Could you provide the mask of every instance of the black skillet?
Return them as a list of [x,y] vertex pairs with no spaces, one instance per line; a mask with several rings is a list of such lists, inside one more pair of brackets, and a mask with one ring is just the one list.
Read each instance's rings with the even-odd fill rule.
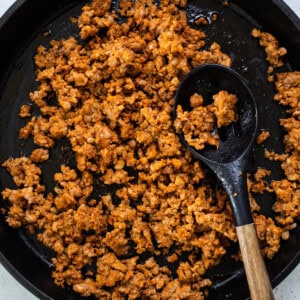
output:
[[[288,56],[285,66],[280,70],[300,69],[300,21],[281,0],[232,0],[229,6],[223,6],[222,1],[206,0],[188,1],[187,13],[191,23],[199,14],[209,18],[210,14],[215,11],[219,16],[218,21],[202,28],[207,34],[207,46],[214,40],[222,46],[222,50],[230,55],[233,61],[232,67],[245,78],[258,103],[258,129],[269,129],[273,136],[263,145],[267,148],[279,152],[283,151],[282,139],[283,133],[275,120],[285,115],[283,109],[273,102],[274,86],[265,81],[267,68],[264,52],[250,35],[252,28],[256,26],[274,34],[282,45],[288,49]],[[69,22],[69,17],[79,15],[82,4],[86,1],[70,0],[18,0],[8,12],[0,19],[0,71],[0,162],[10,156],[16,157],[30,152],[33,146],[29,143],[22,144],[18,138],[18,130],[25,122],[16,117],[21,105],[28,102],[28,93],[36,88],[34,73],[33,56],[37,47],[42,44],[47,46],[51,39],[65,38],[78,33],[76,27]],[[3,265],[24,285],[40,299],[70,300],[79,298],[72,292],[55,286],[51,278],[51,253],[23,230],[15,230],[8,227],[1,214],[0,219],[0,259]],[[210,299],[245,299],[249,296],[246,282],[241,263],[234,263],[229,254],[236,250],[235,244],[220,265],[210,271],[208,275],[214,283],[210,291]],[[300,261],[300,243],[299,236],[300,230],[299,226],[291,234],[291,239],[283,242],[280,250],[273,260],[266,262],[273,286],[277,285]],[[46,184],[51,188],[50,175],[61,163],[72,163],[70,150],[65,142],[61,141],[53,151],[51,160],[43,166]],[[269,162],[264,159],[262,147],[255,147],[250,158],[253,171],[259,166],[271,169],[272,173],[268,180],[275,180],[283,177],[278,163]],[[271,194],[263,198],[256,196],[264,215],[272,216],[271,208],[273,199]],[[10,178],[4,170],[0,170],[0,188],[13,186]],[[0,200],[1,206],[5,205]]]

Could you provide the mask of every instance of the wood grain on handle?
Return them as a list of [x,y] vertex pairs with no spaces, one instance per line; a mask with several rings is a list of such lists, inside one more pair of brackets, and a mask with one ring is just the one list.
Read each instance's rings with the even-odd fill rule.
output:
[[236,227],[240,248],[247,279],[251,297],[252,300],[271,300],[275,299],[273,293],[270,281],[265,265],[260,249],[254,224],[254,223]]

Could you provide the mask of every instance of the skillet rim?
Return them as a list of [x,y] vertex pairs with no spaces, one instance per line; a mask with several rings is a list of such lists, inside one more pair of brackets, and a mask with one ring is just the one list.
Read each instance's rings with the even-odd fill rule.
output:
[[298,18],[298,15],[282,0],[272,0],[273,3],[283,12],[296,27],[298,30],[299,32],[300,30],[300,15]]
[[27,0],[16,0],[6,11],[0,18],[0,30],[1,32],[2,28],[7,22],[15,13]]

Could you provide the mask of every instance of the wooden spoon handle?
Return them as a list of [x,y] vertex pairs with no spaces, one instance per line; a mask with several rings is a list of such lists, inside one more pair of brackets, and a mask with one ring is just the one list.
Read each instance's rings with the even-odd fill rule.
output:
[[255,228],[254,223],[236,227],[240,248],[242,257],[247,279],[251,297],[252,300],[273,300],[274,297],[270,281],[265,265],[259,246]]

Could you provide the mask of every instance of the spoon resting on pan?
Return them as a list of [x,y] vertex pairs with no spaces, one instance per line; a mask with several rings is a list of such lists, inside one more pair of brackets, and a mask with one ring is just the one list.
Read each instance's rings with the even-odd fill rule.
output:
[[175,119],[178,105],[185,111],[191,110],[190,101],[190,97],[196,93],[201,94],[205,100],[220,91],[224,90],[236,95],[239,100],[236,105],[238,118],[237,125],[231,125],[222,130],[222,139],[220,139],[218,148],[209,146],[197,151],[194,147],[190,146],[181,132],[179,135],[181,141],[194,156],[204,162],[216,175],[221,182],[228,195],[234,216],[239,244],[250,293],[252,300],[270,300],[274,298],[270,281],[259,246],[255,228],[252,218],[248,195],[246,176],[246,169],[249,153],[252,147],[257,131],[257,109],[256,104],[251,92],[239,74],[229,68],[215,64],[206,64],[194,69],[184,78],[179,87],[175,96],[174,111],[173,111]]

